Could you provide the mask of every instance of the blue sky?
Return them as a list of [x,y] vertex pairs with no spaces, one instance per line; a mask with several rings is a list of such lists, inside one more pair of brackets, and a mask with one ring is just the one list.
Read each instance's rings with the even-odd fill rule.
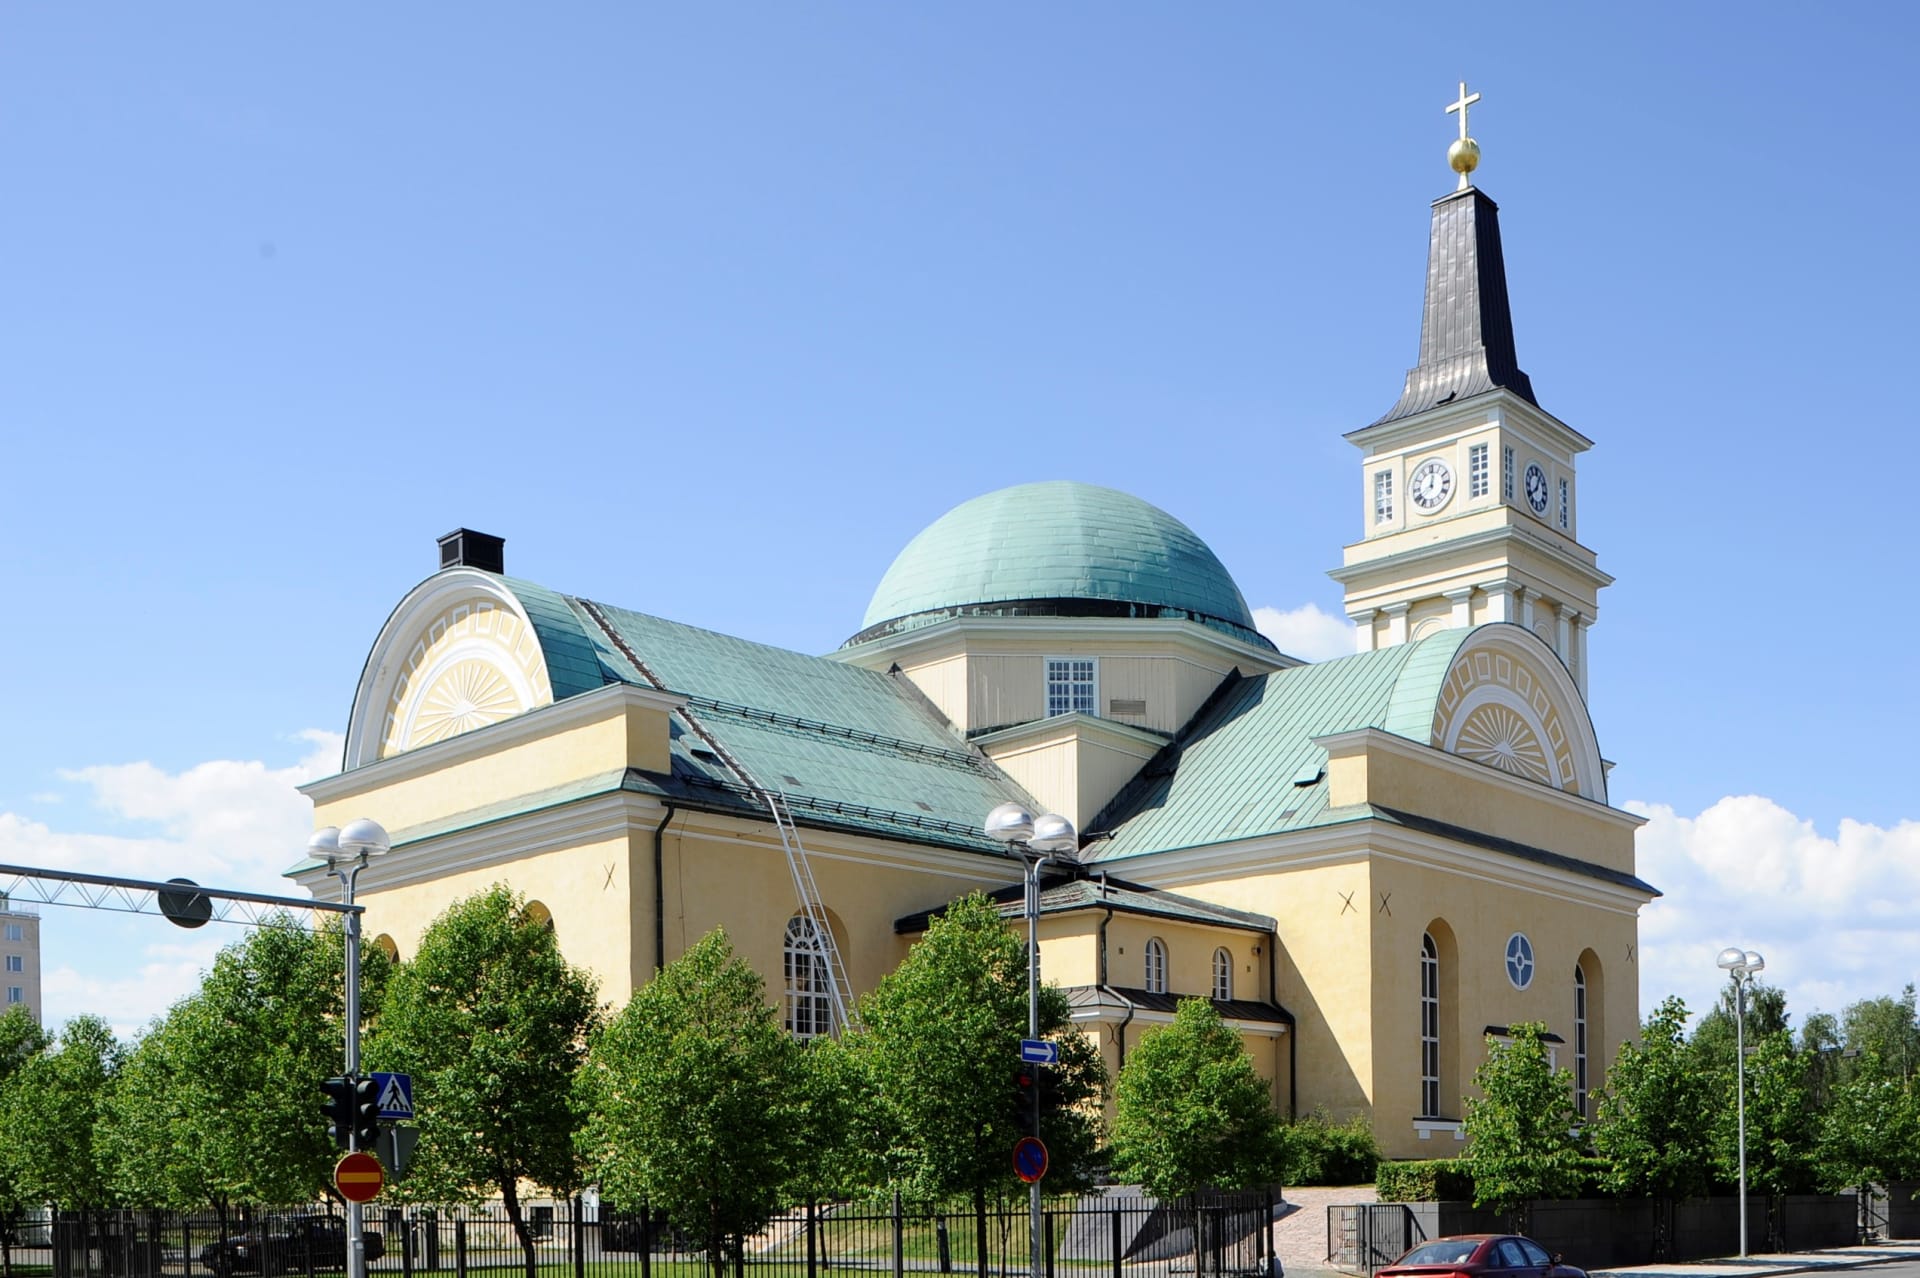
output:
[[[1293,647],[1328,644],[1341,593],[1325,574],[1362,529],[1357,454],[1342,438],[1393,403],[1416,347],[1429,201],[1449,190],[1447,101],[1469,80],[1482,187],[1500,203],[1520,355],[1544,406],[1597,442],[1581,462],[1582,537],[1614,576],[1592,637],[1592,704],[1617,803],[1649,814],[1641,872],[1670,894],[1643,916],[1642,998],[1710,999],[1721,945],[1760,948],[1796,1013],[1899,990],[1920,965],[1905,905],[1920,888],[1911,439],[1920,237],[1912,235],[1915,14],[1902,6],[882,5],[273,6],[13,7],[0,45],[5,501],[0,503],[0,653],[10,730],[0,738],[0,860],[279,890],[308,824],[292,782],[329,771],[363,657],[392,604],[435,565],[433,538],[461,524],[505,535],[509,569],[554,587],[806,651],[828,651],[858,628],[869,591],[910,536],[960,500],[1025,479],[1074,478],[1133,491],[1192,524]],[[220,937],[47,908],[48,1018],[94,1009],[132,1029],[186,990]]]

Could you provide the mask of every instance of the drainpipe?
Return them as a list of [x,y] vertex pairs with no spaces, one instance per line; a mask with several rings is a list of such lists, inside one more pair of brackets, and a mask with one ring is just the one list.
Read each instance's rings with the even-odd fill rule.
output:
[[[1297,1062],[1298,1028],[1297,1021],[1289,1021],[1288,1026],[1289,1102],[1289,1120],[1297,1120]],[[1276,1007],[1280,1007],[1277,997],[1277,933],[1270,933],[1267,944],[1268,972],[1268,1001]]]
[[653,870],[654,888],[656,975],[665,968],[663,852],[663,838],[666,827],[678,810],[670,801],[666,806],[664,815],[653,833]]
[[[1107,943],[1108,925],[1115,911],[1108,905],[1098,930],[1098,954],[1097,987],[1104,991],[1113,993],[1127,1007],[1127,1014],[1116,1028],[1117,1058],[1117,1069],[1124,1069],[1126,1054],[1125,1030],[1135,1015],[1136,1006],[1116,989],[1108,987],[1108,948]],[[1103,874],[1101,887],[1103,898],[1105,893],[1105,880]]]

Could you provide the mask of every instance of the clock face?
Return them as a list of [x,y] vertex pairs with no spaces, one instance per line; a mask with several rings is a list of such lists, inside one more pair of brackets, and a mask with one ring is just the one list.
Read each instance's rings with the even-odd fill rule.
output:
[[1545,513],[1549,502],[1548,481],[1547,475],[1538,463],[1530,462],[1525,471],[1525,491],[1528,502],[1535,513]]
[[1421,463],[1412,473],[1410,480],[1411,499],[1420,510],[1430,511],[1436,510],[1445,505],[1453,492],[1453,477],[1445,462],[1437,458],[1431,458]]

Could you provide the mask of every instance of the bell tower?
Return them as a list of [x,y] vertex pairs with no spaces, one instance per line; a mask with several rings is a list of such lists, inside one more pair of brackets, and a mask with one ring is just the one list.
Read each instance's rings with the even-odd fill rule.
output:
[[1345,589],[1345,610],[1358,629],[1359,649],[1366,651],[1416,639],[1440,629],[1510,621],[1533,631],[1554,650],[1587,694],[1587,632],[1597,615],[1597,593],[1612,581],[1578,538],[1579,499],[1575,458],[1593,442],[1541,408],[1517,359],[1495,203],[1470,182],[1480,149],[1467,132],[1467,108],[1480,98],[1461,85],[1460,98],[1446,109],[1459,114],[1459,136],[1449,149],[1450,165],[1459,176],[1458,189],[1434,202],[1419,354],[1397,403],[1377,421],[1345,436],[1361,450],[1362,539],[1345,547],[1343,565],[1330,574]]

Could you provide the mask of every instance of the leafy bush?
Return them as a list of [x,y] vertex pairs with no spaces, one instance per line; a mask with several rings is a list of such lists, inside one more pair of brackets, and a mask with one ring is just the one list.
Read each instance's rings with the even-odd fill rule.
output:
[[1384,1161],[1379,1164],[1376,1175],[1377,1196],[1381,1202],[1471,1201],[1474,1181],[1461,1159],[1411,1161]]
[[1285,1152],[1283,1184],[1299,1186],[1365,1184],[1373,1181],[1381,1157],[1367,1118],[1358,1115],[1338,1125],[1321,1109],[1287,1124],[1284,1130]]

